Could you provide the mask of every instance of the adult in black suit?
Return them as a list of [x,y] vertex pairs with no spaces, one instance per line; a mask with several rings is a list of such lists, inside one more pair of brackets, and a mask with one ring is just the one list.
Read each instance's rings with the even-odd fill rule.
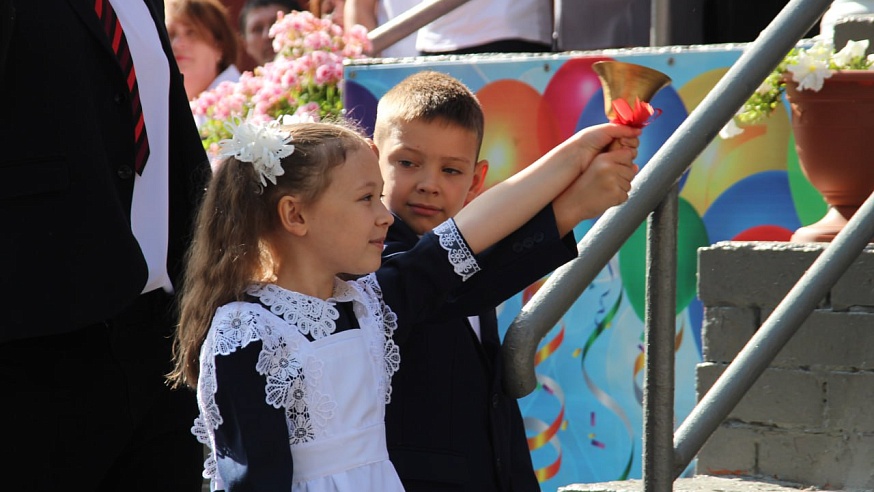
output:
[[[535,492],[540,490],[535,476],[517,401],[504,393],[501,380],[503,373],[496,313],[494,307],[577,255],[573,233],[560,237],[552,207],[547,207],[524,226],[478,257],[484,269],[469,280],[440,310],[440,317],[412,328],[410,336],[400,342],[401,368],[392,378],[392,400],[386,409],[387,442],[391,459],[408,491]],[[417,242],[417,234],[397,215],[386,239],[384,258],[407,251]],[[467,316],[478,316],[481,340],[477,338],[468,321]]]
[[[193,210],[209,168],[194,123],[164,27],[162,3],[150,1],[112,0],[131,45],[150,143],[150,156],[141,176],[134,171],[134,114],[123,70],[95,13],[94,0],[0,0],[0,89],[5,96],[0,118],[0,309],[0,383],[4,403],[0,408],[4,431],[0,454],[4,490],[200,490],[201,448],[188,431],[197,409],[191,393],[168,390],[163,377],[171,368],[171,335],[175,324],[171,280],[177,278],[188,241]],[[162,232],[156,235],[137,231],[142,224]],[[155,250],[166,262],[153,262]]]

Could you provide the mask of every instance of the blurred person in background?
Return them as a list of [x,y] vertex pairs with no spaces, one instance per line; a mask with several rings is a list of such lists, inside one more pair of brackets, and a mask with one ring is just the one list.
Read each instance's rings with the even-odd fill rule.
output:
[[184,85],[189,100],[193,100],[203,91],[214,88],[224,81],[239,81],[240,73],[234,64],[238,47],[237,38],[224,5],[218,0],[169,0],[165,6],[165,20],[175,58],[180,70],[184,77]]
[[548,0],[470,0],[418,30],[416,48],[422,55],[449,54],[496,53],[523,53],[548,52],[552,50],[553,37],[552,2]]
[[344,16],[345,0],[321,0],[321,16],[324,18],[329,18],[336,24],[342,27],[346,28]]
[[[623,48],[649,45],[651,16],[651,0],[555,0],[555,25],[557,50],[561,51],[606,49],[607,48]],[[694,30],[694,26],[684,20],[683,25],[685,31]],[[687,12],[686,17],[692,16]]]
[[255,62],[259,66],[274,60],[276,55],[272,45],[272,39],[269,35],[269,28],[276,22],[278,12],[302,11],[307,9],[309,2],[299,2],[295,0],[248,0],[241,9],[239,17],[239,26],[244,50]]
[[[420,0],[346,0],[344,13],[344,17],[350,25],[359,24],[364,26],[370,31],[405,12],[418,4]],[[372,56],[391,57],[408,57],[417,56],[416,43],[417,31],[384,49],[381,53],[373,53]]]

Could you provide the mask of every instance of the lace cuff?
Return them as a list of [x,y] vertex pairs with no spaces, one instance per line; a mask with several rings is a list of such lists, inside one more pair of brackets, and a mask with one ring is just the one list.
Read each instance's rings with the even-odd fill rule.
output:
[[465,281],[476,273],[481,270],[473,254],[456,225],[453,219],[450,218],[433,229],[433,233],[439,238],[439,244],[448,252],[448,259],[456,274],[462,277],[462,281]]

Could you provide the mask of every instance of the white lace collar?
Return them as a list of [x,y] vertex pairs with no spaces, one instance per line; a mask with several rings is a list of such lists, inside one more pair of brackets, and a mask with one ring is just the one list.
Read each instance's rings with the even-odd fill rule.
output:
[[274,314],[281,317],[286,321],[297,328],[301,334],[311,336],[314,340],[318,340],[334,333],[336,329],[336,321],[339,317],[339,312],[336,307],[336,302],[349,302],[356,298],[356,291],[347,283],[339,279],[335,279],[333,296],[326,300],[285,289],[274,284],[254,284],[247,289],[247,293],[256,298]]

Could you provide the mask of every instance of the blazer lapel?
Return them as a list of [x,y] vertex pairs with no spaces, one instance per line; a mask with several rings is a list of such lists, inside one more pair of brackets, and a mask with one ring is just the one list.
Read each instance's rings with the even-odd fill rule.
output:
[[94,4],[92,0],[67,0],[80,19],[94,36],[99,43],[112,58],[121,71],[120,65],[113,51],[108,38],[100,22],[94,9]]
[[[114,62],[121,73],[122,69],[120,63],[112,48],[109,40],[98,18],[94,9],[94,0],[67,0],[80,19],[87,27]],[[156,26],[163,50],[168,59],[171,67],[175,69],[175,59],[172,54],[172,50],[169,38],[163,26],[164,22],[163,2],[144,1]]]

